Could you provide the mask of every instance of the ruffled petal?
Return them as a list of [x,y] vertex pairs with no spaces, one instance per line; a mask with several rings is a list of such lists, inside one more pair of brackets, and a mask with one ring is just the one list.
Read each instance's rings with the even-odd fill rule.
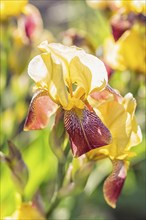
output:
[[[28,68],[28,73],[31,78],[37,83],[39,83],[43,82],[43,85],[46,86],[48,85],[46,84],[50,81],[51,77],[51,70],[52,70],[51,66],[51,62],[50,58],[51,60],[50,54],[47,54],[43,53],[45,54],[35,56],[30,62]],[[47,60],[47,64],[46,66],[44,60]]]
[[[98,109],[96,109],[97,113],[103,122],[107,127],[110,131],[112,135],[112,143],[106,146],[101,147],[103,148],[96,149],[96,157],[98,157],[98,154],[103,154],[110,157],[111,159],[115,159],[121,157],[129,157],[129,152],[132,147],[140,143],[142,139],[141,135],[141,131],[136,121],[135,115],[135,100],[129,95],[127,95],[123,98],[122,96],[122,102],[117,101],[112,99],[104,102],[97,106]],[[94,151],[93,154],[95,154]],[[129,99],[131,100],[126,100]]]
[[78,52],[78,56],[82,64],[86,66],[90,71],[92,76],[91,83],[90,93],[97,90],[98,92],[101,88],[102,90],[106,85],[108,81],[108,75],[105,67],[103,62],[96,57],[92,55],[88,54],[84,52],[85,53]]
[[95,148],[101,147],[101,146],[109,144],[111,141],[111,135],[109,131],[106,126],[105,126],[97,115],[93,111],[89,111],[86,107],[82,110],[76,108],[69,111],[65,111],[64,119],[65,125],[65,127],[69,135],[69,136],[71,143],[72,150],[74,157],[78,157]]
[[44,90],[39,90],[33,97],[31,102],[29,108],[28,114],[25,123],[24,128],[25,132],[27,130],[33,130],[42,129],[47,126],[47,125],[49,121],[49,117],[56,111],[57,107],[57,105],[52,101],[48,95],[48,92]]
[[77,85],[83,88],[86,94],[88,94],[90,91],[91,84],[92,74],[90,70],[87,66],[83,65],[79,58],[79,57],[75,56],[77,57],[75,57],[71,60],[69,68],[70,68],[70,75],[72,83],[77,83]]
[[97,101],[101,102],[99,103],[106,101],[115,100],[121,102],[122,102],[122,97],[117,91],[107,84],[106,86],[102,91],[96,92],[91,93],[90,96]]
[[[61,44],[55,43],[48,44],[47,41],[43,41],[39,47],[43,52],[50,52],[57,58],[62,62],[63,68],[66,64],[66,69],[69,68],[69,71],[65,70],[65,76],[67,81],[70,82],[75,82],[80,85],[82,78],[85,82],[86,81],[85,86],[86,87],[82,87],[88,89],[84,92],[88,93],[88,90],[92,91],[97,89],[97,90],[104,85],[105,86],[106,86],[108,79],[107,72],[103,62],[96,57],[92,55],[88,54],[83,50],[79,48],[74,46],[72,47],[68,47]],[[87,82],[85,78],[89,78],[89,82]],[[73,67],[74,62],[76,64],[73,69]],[[72,68],[72,70],[70,70],[70,64]]]
[[103,189],[104,197],[107,203],[113,208],[117,207],[116,206],[117,201],[119,197],[125,181],[127,174],[127,170],[126,165],[123,161],[117,160],[115,161],[113,161],[113,170],[110,176],[105,180]]
[[55,86],[56,90],[56,96],[59,101],[60,104],[64,107],[68,105],[68,95],[67,88],[66,88],[63,76],[63,71],[61,63],[58,61],[59,62],[54,62],[56,61],[52,59],[53,62],[52,63],[53,68],[52,75],[52,81]]

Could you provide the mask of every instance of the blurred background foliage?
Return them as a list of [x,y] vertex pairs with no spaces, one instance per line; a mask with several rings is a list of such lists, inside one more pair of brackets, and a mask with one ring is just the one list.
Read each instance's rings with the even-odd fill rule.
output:
[[[57,158],[52,151],[48,143],[50,127],[40,131],[34,131],[24,132],[23,127],[28,108],[33,92],[33,83],[27,74],[27,66],[31,58],[38,53],[36,46],[41,42],[46,39],[50,42],[61,42],[67,45],[74,44],[99,57],[104,60],[107,65],[109,76],[109,84],[119,91],[123,96],[128,92],[133,93],[137,101],[137,109],[136,114],[138,122],[141,127],[143,135],[143,139],[142,143],[132,149],[137,153],[137,156],[131,160],[131,168],[129,170],[127,179],[116,209],[114,210],[107,205],[103,198],[102,189],[104,179],[108,175],[111,170],[111,165],[108,160],[102,161],[98,161],[92,170],[86,182],[84,191],[81,186],[80,194],[74,193],[62,199],[58,206],[51,214],[51,219],[57,220],[64,219],[94,219],[117,220],[123,219],[144,220],[146,216],[145,210],[146,202],[146,179],[145,136],[146,132],[145,127],[146,94],[145,79],[145,74],[141,71],[135,70],[128,67],[123,70],[116,68],[110,67],[104,58],[104,49],[105,41],[112,36],[111,22],[112,10],[100,8],[93,8],[88,5],[86,1],[82,0],[32,0],[28,2],[37,8],[32,8],[30,15],[34,15],[33,32],[26,31],[26,26],[24,30],[24,22],[29,21],[29,13],[5,20],[1,22],[1,108],[1,151],[8,155],[8,140],[12,140],[22,154],[24,160],[29,170],[29,180],[24,192],[25,200],[30,201],[38,190],[43,202],[43,206],[47,209],[53,193],[56,179],[57,167]],[[12,181],[9,169],[5,163],[1,163],[1,190],[0,203],[1,219],[5,216],[11,215],[16,208],[19,199],[16,188]],[[133,62],[137,62],[137,57],[142,56],[145,47],[141,47],[141,53],[135,55]],[[137,46],[137,44],[132,44],[131,49]],[[145,14],[142,20],[146,21]],[[145,36],[145,26],[143,30]],[[145,46],[145,37],[143,41]],[[146,24],[142,23],[143,27]]]

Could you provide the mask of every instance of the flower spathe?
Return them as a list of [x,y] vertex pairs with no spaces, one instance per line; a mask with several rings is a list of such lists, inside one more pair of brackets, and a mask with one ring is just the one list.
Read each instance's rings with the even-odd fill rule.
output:
[[[141,131],[136,121],[135,116],[136,101],[130,93],[129,93],[123,97],[117,96],[116,100],[113,95],[108,96],[108,92],[106,90],[94,95],[94,99],[95,99],[101,103],[97,106],[95,106],[97,110],[98,115],[106,126],[110,131],[112,136],[112,142],[108,145],[102,147],[98,149],[93,150],[87,153],[87,157],[92,160],[96,160],[108,157],[113,163],[113,170],[111,174],[105,181],[103,190],[105,199],[109,205],[114,208],[116,207],[116,203],[118,199],[125,181],[127,175],[127,171],[129,163],[129,158],[135,155],[135,153],[131,151],[132,147],[140,143],[142,139]],[[100,100],[100,99],[102,99],[102,104]]]
[[[44,128],[47,124],[49,118],[57,109],[60,105],[64,113],[64,123],[70,139],[73,153],[74,156],[79,156],[93,149],[110,143],[111,139],[111,135],[109,131],[96,114],[88,102],[88,96],[94,92],[102,90],[107,85],[107,73],[104,64],[95,56],[85,53],[85,51],[76,47],[69,47],[56,43],[48,44],[46,40],[45,42],[40,43],[39,48],[42,52],[31,60],[28,67],[28,74],[35,82],[38,90],[31,102],[28,115],[25,124],[25,130],[38,129]],[[90,134],[92,134],[92,141],[89,141]],[[94,125],[91,130],[91,120]]]

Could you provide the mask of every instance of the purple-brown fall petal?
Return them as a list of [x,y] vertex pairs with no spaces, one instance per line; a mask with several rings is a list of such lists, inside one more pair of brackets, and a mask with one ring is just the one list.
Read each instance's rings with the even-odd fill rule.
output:
[[117,207],[116,206],[116,203],[119,197],[125,181],[127,175],[127,171],[126,166],[123,161],[119,160],[115,160],[114,162],[113,160],[113,170],[111,174],[111,176],[110,174],[106,180],[105,180],[103,188],[104,197],[107,203],[113,208]]
[[25,130],[33,130],[42,129],[47,126],[48,122],[49,122],[49,118],[54,112],[57,108],[57,106],[50,98],[47,91],[43,90],[38,90],[40,91],[36,92],[31,101],[29,108],[27,117],[25,122],[24,129]]
[[96,148],[109,144],[111,141],[111,135],[109,131],[105,125],[104,125],[100,119],[95,113],[94,111],[90,111],[89,109],[85,108],[81,110],[76,108],[69,111],[65,111],[64,119],[65,125],[65,127],[69,135],[69,136],[71,143],[72,150],[74,157],[78,157],[84,154],[93,149]]

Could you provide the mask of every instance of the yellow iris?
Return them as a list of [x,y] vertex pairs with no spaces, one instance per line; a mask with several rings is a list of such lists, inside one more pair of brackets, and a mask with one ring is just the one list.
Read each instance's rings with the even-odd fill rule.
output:
[[[107,84],[107,72],[102,62],[98,58],[84,52],[83,50],[76,47],[67,47],[59,44],[43,42],[39,47],[41,49],[42,53],[31,60],[28,67],[28,73],[35,82],[38,89],[37,93],[33,96],[25,123],[24,128],[26,130],[32,130],[41,129],[47,126],[49,118],[52,113],[56,112],[55,126],[57,129],[58,123],[58,118],[64,119],[64,126],[69,136],[72,152],[74,157],[79,157],[85,153],[89,159],[94,160],[100,159],[108,156],[113,162],[113,172],[106,180],[104,184],[104,195],[107,203],[114,207],[116,206],[116,203],[122,189],[127,173],[128,164],[127,159],[134,155],[130,150],[132,146],[136,145],[141,142],[141,131],[136,122],[135,115],[136,102],[132,95],[133,94],[127,94],[124,98]],[[58,104],[62,106],[56,111]]]
[[[102,92],[95,96],[100,101],[100,98],[103,99],[102,102],[98,102],[97,106],[95,106],[97,113],[103,122],[110,131],[112,136],[112,141],[108,145],[97,148],[92,150],[87,153],[87,157],[91,160],[97,160],[105,158],[110,158],[113,164],[113,170],[111,174],[107,178],[104,183],[103,189],[104,197],[107,202],[111,207],[115,208],[126,178],[129,165],[129,161],[128,161],[130,157],[135,156],[135,153],[131,151],[132,147],[140,143],[142,139],[141,131],[136,121],[135,116],[136,101],[133,97],[129,92],[124,98],[119,96],[119,97],[111,97],[111,93],[108,98],[106,91],[102,91]],[[102,98],[105,97],[105,100]]]
[[142,138],[141,135],[141,131],[139,127],[136,122],[135,115],[134,116],[136,106],[136,102],[132,95],[133,94],[128,93],[123,99],[122,96],[120,101],[112,100],[105,102],[101,103],[97,108],[97,113],[98,115],[106,126],[110,131],[112,135],[112,142],[108,145],[99,148],[89,152],[88,155],[91,159],[92,157],[95,159],[101,158],[108,157],[112,160],[125,160],[130,157],[134,154],[130,151],[131,147],[136,145],[140,143]]
[[4,220],[25,220],[23,219],[28,220],[37,220],[35,219],[41,220],[45,220],[45,218],[37,209],[34,205],[33,206],[31,202],[29,203],[22,203],[19,208],[14,212],[16,213],[13,213],[13,215],[9,217],[5,217]]
[[141,13],[146,14],[146,9],[145,0],[139,0],[141,1],[136,0],[132,0],[124,1],[126,0],[121,0],[118,2],[119,6],[124,8],[126,12],[128,12]]
[[75,107],[82,109],[84,108],[84,102],[87,98],[90,93],[94,91],[98,91],[102,89],[106,86],[107,80],[107,73],[103,63],[96,57],[92,55],[85,53],[82,49],[75,47],[69,47],[59,44],[53,43],[49,44],[45,40],[38,48],[43,52],[32,59],[28,67],[28,73],[32,79],[36,82],[36,86],[40,89],[47,90],[51,99],[56,103],[61,105],[64,110],[69,110]]
[[108,39],[105,45],[104,50],[104,57],[106,62],[114,69],[119,70],[123,70],[121,71],[128,69],[138,72],[145,73],[145,44],[144,35],[141,30],[142,30],[142,27],[137,28],[137,26],[130,30],[127,30],[115,43],[113,39]]
[[0,7],[1,19],[4,20],[8,18],[8,17],[15,16],[19,15],[21,13],[28,1],[29,0],[2,0],[0,3]]

